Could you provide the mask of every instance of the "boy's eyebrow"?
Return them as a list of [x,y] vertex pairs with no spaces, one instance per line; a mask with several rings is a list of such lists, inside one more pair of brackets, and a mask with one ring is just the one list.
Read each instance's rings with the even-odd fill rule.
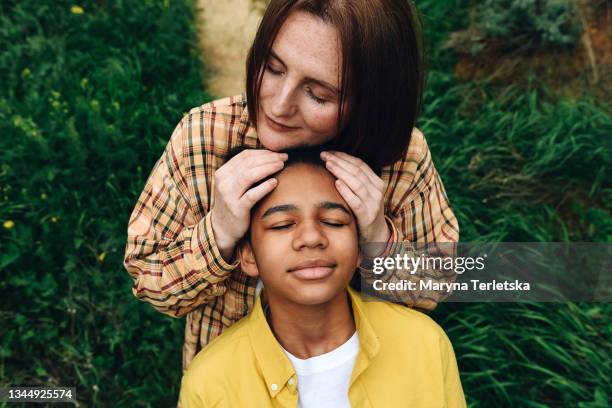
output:
[[267,209],[261,217],[262,219],[275,213],[280,212],[294,211],[298,209],[296,205],[290,204],[284,204],[282,205],[274,206]]
[[[316,79],[309,77],[305,77],[306,82],[314,83],[328,89],[330,91],[335,94],[339,94],[339,90],[336,87],[329,83],[325,81]],[[270,56],[275,59],[278,60],[286,69],[286,65],[282,59],[271,49],[270,52]]]
[[[281,205],[273,206],[269,208],[265,211],[261,217],[262,219],[275,213],[281,212],[285,212],[298,210],[297,206],[293,204],[283,204]],[[318,204],[317,208],[321,209],[340,210],[347,214],[352,216],[352,214],[345,206],[341,204],[336,202],[325,201]]]
[[336,202],[324,201],[325,202],[321,202],[318,206],[318,208],[323,209],[337,209],[343,211],[348,214],[352,216],[352,214],[345,206],[341,204]]

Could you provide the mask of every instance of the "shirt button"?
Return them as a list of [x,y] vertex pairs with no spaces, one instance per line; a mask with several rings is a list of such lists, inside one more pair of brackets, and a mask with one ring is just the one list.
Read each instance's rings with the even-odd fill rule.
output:
[[291,385],[295,384],[294,383],[294,381],[291,377],[291,379],[289,379],[288,383]]
[[272,391],[276,391],[278,389],[278,385],[276,384],[271,384],[271,389]]

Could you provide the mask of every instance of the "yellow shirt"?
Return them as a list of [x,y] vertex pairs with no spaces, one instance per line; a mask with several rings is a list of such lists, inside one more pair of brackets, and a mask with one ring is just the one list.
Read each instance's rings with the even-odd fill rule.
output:
[[[428,316],[402,306],[380,301],[363,301],[360,294],[349,288],[360,345],[360,350],[350,379],[349,398],[352,407],[392,408],[405,407],[462,407],[466,406],[452,345],[443,330]],[[273,334],[264,315],[260,297],[249,315],[228,329],[199,353],[192,362],[182,380],[180,402],[181,408],[208,407],[298,407],[297,375],[291,363]]]

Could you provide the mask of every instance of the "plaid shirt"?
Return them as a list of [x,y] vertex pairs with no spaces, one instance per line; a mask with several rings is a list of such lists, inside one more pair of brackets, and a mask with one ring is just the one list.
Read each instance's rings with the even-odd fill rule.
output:
[[[235,146],[244,145],[253,148],[263,148],[249,119],[244,94],[211,102],[191,110],[176,127],[162,156],[155,165],[130,217],[124,265],[134,280],[133,292],[136,297],[148,302],[160,312],[176,317],[187,315],[183,356],[184,370],[200,349],[249,312],[255,303],[256,280],[241,272],[237,261],[229,264],[222,258],[214,238],[209,210],[214,206],[214,172],[223,165],[228,151]],[[457,221],[450,207],[441,181],[431,159],[431,155],[422,133],[415,129],[405,158],[383,169],[381,177],[386,182],[385,209],[394,242],[456,242],[460,236]],[[409,306],[430,310],[445,296],[437,292],[412,292],[409,299],[401,300]],[[449,281],[454,277],[434,272],[428,276],[437,281]]]

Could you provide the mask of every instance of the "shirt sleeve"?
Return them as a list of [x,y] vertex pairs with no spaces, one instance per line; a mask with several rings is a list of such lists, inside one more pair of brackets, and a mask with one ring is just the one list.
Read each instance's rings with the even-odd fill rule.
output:
[[[408,151],[405,157],[388,168],[383,169],[383,179],[386,183],[385,204],[385,214],[391,221],[392,234],[394,241],[385,252],[385,256],[394,257],[398,256],[418,257],[422,253],[421,249],[426,248],[429,255],[442,257],[455,255],[456,244],[459,238],[459,229],[457,220],[450,206],[444,187],[435,167],[424,136],[418,129],[414,129]],[[451,293],[443,291],[420,289],[418,283],[423,280],[431,280],[437,283],[456,281],[456,274],[452,271],[447,271],[440,268],[420,268],[412,275],[405,270],[387,269],[383,275],[375,276],[368,275],[367,268],[361,268],[361,273],[365,280],[381,279],[388,282],[411,281],[417,283],[417,290],[403,291],[398,290],[381,294],[385,298],[422,310],[432,310]]]
[[200,397],[197,392],[197,388],[192,381],[190,376],[184,375],[181,383],[181,387],[179,397],[179,402],[178,407],[183,408],[204,408],[207,406],[204,402]]
[[440,350],[441,354],[444,383],[444,390],[446,407],[451,408],[462,408],[466,407],[466,402],[460,378],[457,362],[452,345],[445,332],[440,327]]
[[131,215],[128,226],[124,265],[134,281],[133,294],[138,298],[148,302],[160,312],[177,317],[184,315],[198,306],[217,296],[223,295],[226,289],[224,282],[239,263],[228,264],[221,255],[215,241],[209,213],[196,222],[189,198],[189,187],[185,177],[185,168],[183,148],[187,125],[183,119],[176,127],[165,150],[153,169]]

